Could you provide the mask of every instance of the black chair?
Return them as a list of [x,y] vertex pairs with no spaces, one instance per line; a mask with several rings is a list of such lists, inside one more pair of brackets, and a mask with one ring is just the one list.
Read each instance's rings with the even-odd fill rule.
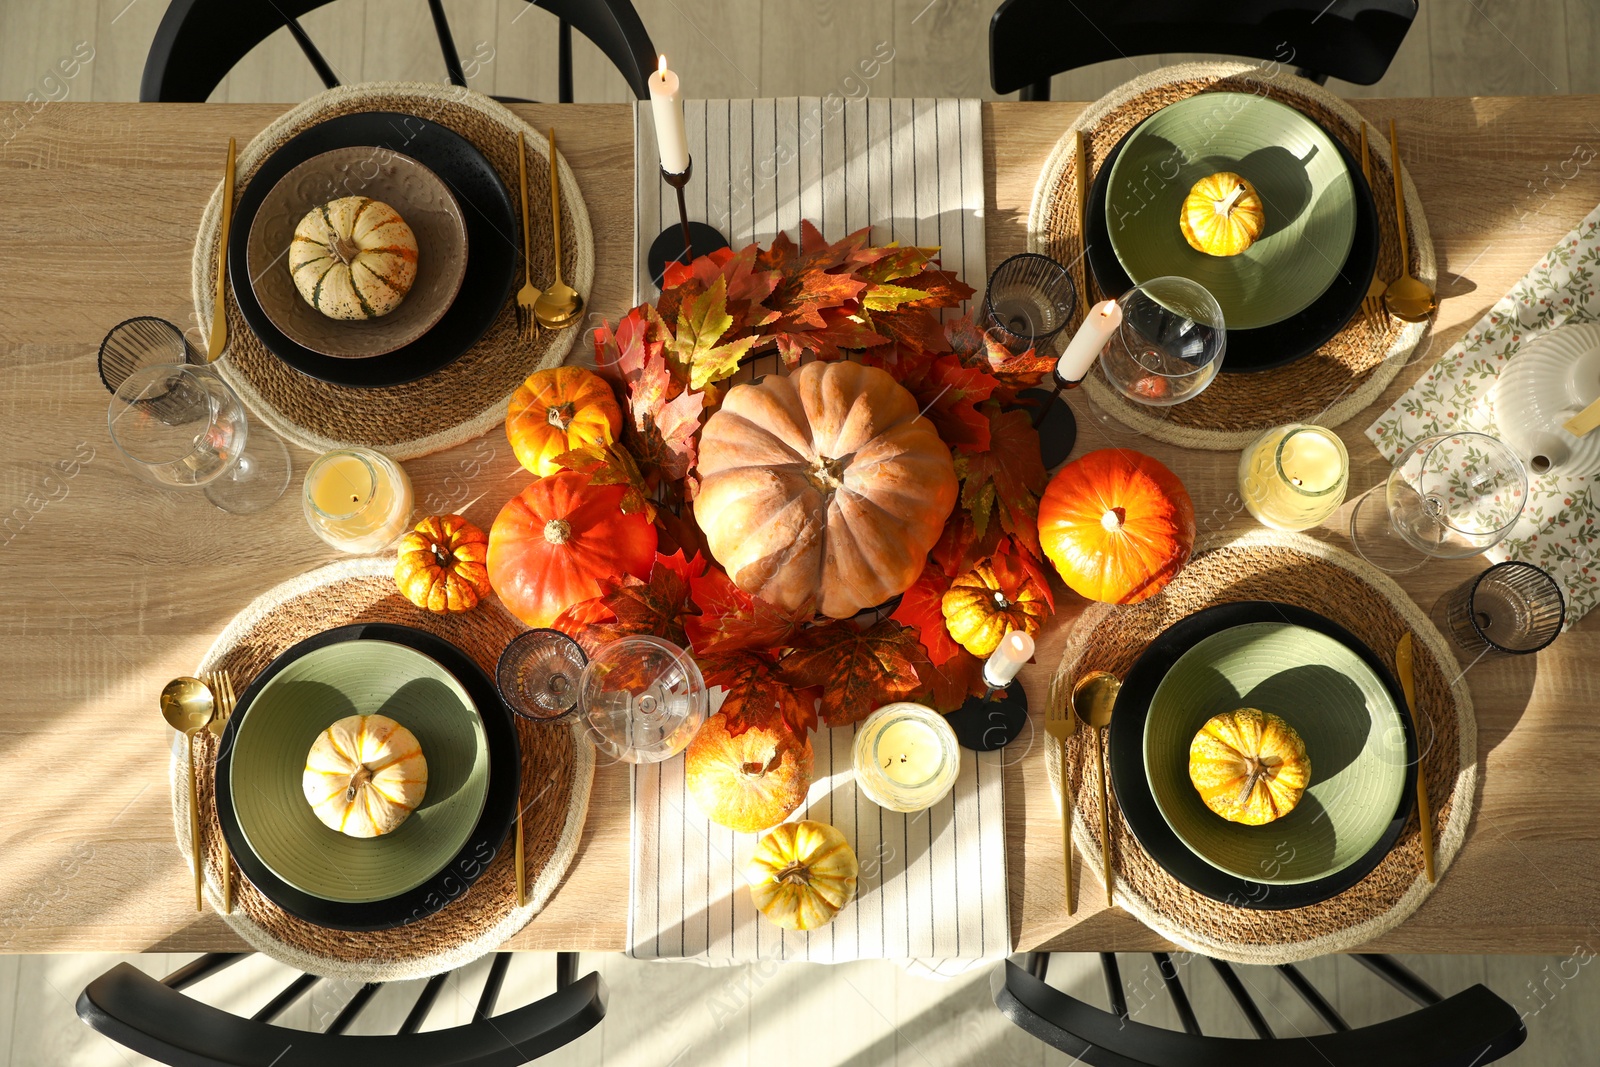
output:
[[[204,102],[231,70],[250,50],[281,28],[286,26],[326,88],[341,83],[297,19],[331,0],[172,0],[155,34],[142,77],[140,99],[145,102]],[[558,17],[558,101],[572,102],[571,30],[575,27],[609,58],[640,100],[648,97],[647,78],[656,68],[657,54],[631,0],[527,0]],[[464,87],[467,82],[441,0],[427,0],[450,83]]]
[[1330,76],[1358,84],[1373,84],[1383,77],[1417,13],[1419,0],[1232,0],[1207,5],[1191,0],[1131,0],[1121,3],[1080,0],[1004,0],[990,21],[991,83],[998,94],[1020,91],[1022,100],[1049,100],[1051,75],[1103,61],[1164,53],[1212,53],[1253,58],[1282,65],[1321,84]]
[[215,953],[203,956],[159,981],[124,962],[93,980],[77,998],[78,1015],[95,1030],[142,1055],[181,1067],[335,1067],[380,1062],[395,1067],[511,1067],[533,1061],[575,1040],[603,1020],[608,992],[598,972],[576,978],[577,954],[558,954],[556,993],[498,1016],[493,1013],[512,954],[501,952],[493,958],[471,1023],[419,1034],[450,973],[430,977],[396,1035],[352,1036],[345,1033],[382,985],[362,985],[323,1032],[307,1032],[271,1024],[320,980],[314,975],[300,974],[248,1020],[213,1007],[180,992],[251,954]]
[[996,1005],[1007,1018],[1034,1037],[1093,1067],[1280,1067],[1285,1063],[1342,1067],[1482,1067],[1509,1054],[1523,1043],[1527,1035],[1516,1009],[1480,984],[1445,999],[1400,963],[1385,955],[1356,955],[1348,958],[1372,971],[1419,1008],[1396,1018],[1354,1030],[1295,965],[1279,965],[1275,969],[1327,1029],[1328,1033],[1276,1035],[1239,976],[1227,962],[1208,960],[1257,1039],[1203,1036],[1176,963],[1168,953],[1152,953],[1161,979],[1156,991],[1167,994],[1184,1029],[1181,1033],[1138,1021],[1131,1012],[1115,954],[1100,954],[1110,1010],[1094,1007],[1045,983],[1049,953],[1027,955],[1021,965],[1008,961],[995,971],[990,984]]

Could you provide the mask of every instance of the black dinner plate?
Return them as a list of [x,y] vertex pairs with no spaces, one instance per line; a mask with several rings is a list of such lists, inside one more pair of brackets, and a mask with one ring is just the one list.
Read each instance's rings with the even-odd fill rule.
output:
[[[401,926],[433,914],[464,893],[488,866],[506,838],[516,814],[521,766],[520,745],[512,718],[488,675],[462,650],[431,633],[398,624],[366,623],[335,628],[305,639],[282,653],[247,686],[226,728],[215,767],[216,809],[224,836],[236,865],[256,888],[290,914],[320,926],[349,931],[374,931]],[[237,733],[262,687],[287,665],[316,649],[341,642],[366,639],[402,644],[435,659],[460,681],[471,697],[483,721],[489,752],[489,785],[483,812],[467,841],[449,863],[427,881],[409,891],[384,900],[357,903],[330,901],[307,894],[272,873],[251,849],[237,821],[232,802],[230,782],[231,753]]]
[[[517,276],[520,237],[511,195],[495,169],[475,146],[448,127],[416,116],[391,112],[364,112],[334,118],[311,127],[292,138],[262,164],[237,201],[228,248],[230,285],[247,323],[273,354],[295,369],[325,382],[354,387],[376,387],[405,383],[431,374],[457,359],[482,337],[510,298]],[[365,358],[337,358],[316,353],[293,342],[270,321],[253,293],[247,266],[247,234],[269,190],[294,167],[316,155],[338,148],[369,146],[406,154],[430,169],[447,184],[462,208],[467,232],[468,261],[461,288],[450,308],[426,334],[390,354]]]
[[1406,780],[1395,814],[1379,840],[1364,855],[1346,867],[1321,879],[1295,884],[1268,884],[1244,879],[1209,864],[1178,839],[1157,808],[1145,771],[1143,753],[1145,725],[1152,697],[1163,678],[1181,656],[1208,636],[1243,624],[1262,622],[1289,622],[1329,636],[1355,652],[1380,678],[1398,708],[1406,709],[1404,693],[1388,668],[1366,645],[1338,624],[1308,609],[1269,601],[1225,603],[1201,610],[1173,624],[1152,641],[1124,678],[1109,729],[1108,754],[1113,791],[1124,817],[1139,844],[1169,874],[1198,893],[1234,906],[1259,910],[1281,910],[1303,907],[1326,900],[1360,882],[1391,851],[1410,815],[1415,800],[1417,740],[1410,716],[1402,710],[1407,757]]
[[[1312,353],[1337,334],[1359,310],[1376,267],[1379,245],[1378,222],[1372,191],[1361,175],[1359,164],[1346,147],[1330,134],[1352,177],[1356,206],[1356,225],[1351,247],[1343,267],[1328,288],[1304,310],[1278,323],[1247,330],[1229,329],[1221,373],[1244,373],[1267,370],[1289,364]],[[1088,240],[1087,259],[1098,285],[1106,294],[1119,295],[1134,286],[1118,260],[1110,240],[1107,217],[1107,192],[1112,166],[1134,131],[1130,131],[1115,147],[1100,167],[1089,198],[1086,228]]]

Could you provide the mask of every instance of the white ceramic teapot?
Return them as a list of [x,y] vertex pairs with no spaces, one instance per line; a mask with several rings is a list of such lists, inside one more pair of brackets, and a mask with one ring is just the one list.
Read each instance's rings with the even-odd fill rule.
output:
[[1586,323],[1557,328],[1530,343],[1500,374],[1492,392],[1500,438],[1518,453],[1533,477],[1555,474],[1571,476],[1600,474],[1600,431],[1579,438],[1563,429],[1563,424],[1600,396],[1600,324]]

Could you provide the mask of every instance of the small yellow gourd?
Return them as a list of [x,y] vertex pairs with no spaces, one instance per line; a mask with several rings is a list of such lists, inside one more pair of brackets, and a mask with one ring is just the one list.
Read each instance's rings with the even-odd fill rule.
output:
[[1237,173],[1219,172],[1198,180],[1183,201],[1178,222],[1186,241],[1199,252],[1218,257],[1228,257],[1243,253],[1261,236],[1266,226],[1263,203],[1252,184]]
[[745,870],[756,909],[781,928],[798,931],[816,929],[830,922],[855,893],[859,869],[855,854],[841,832],[831,825],[809,821],[780,824],[761,838]]
[[319,820],[332,829],[356,838],[370,838],[392,832],[416,809],[425,795],[428,778],[426,762],[416,738],[408,729],[384,715],[352,715],[335,722],[317,737],[308,754],[302,780],[303,792]]
[[1192,740],[1189,756],[1189,777],[1208,809],[1230,821],[1247,825],[1263,825],[1288,814],[1298,803],[1311,776],[1311,764],[1300,736],[1281,717],[1252,708],[1244,708],[1213,716]]

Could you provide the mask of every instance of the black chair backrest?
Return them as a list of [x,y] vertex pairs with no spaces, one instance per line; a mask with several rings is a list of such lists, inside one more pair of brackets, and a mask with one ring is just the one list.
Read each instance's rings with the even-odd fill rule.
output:
[[[296,20],[332,0],[172,0],[157,30],[148,55],[141,84],[140,99],[146,102],[204,102],[233,68],[250,50],[280,29],[287,27],[325,86],[332,88],[340,81]],[[657,54],[631,0],[527,0],[560,18],[561,48],[560,96],[563,102],[571,102],[569,27],[576,28],[608,57],[640,100],[648,97],[647,78],[656,69]],[[427,0],[451,84],[466,85],[466,80],[440,0]]]
[[1275,63],[1323,82],[1330,76],[1358,84],[1373,84],[1383,76],[1417,14],[1418,0],[1237,0],[1206,4],[1191,0],[1131,0],[1115,3],[1063,0],[1003,0],[990,22],[991,82],[997,94],[1024,90],[1024,99],[1048,99],[1050,76],[1101,61],[1165,53],[1211,53],[1252,58]]
[[1373,1025],[1352,1029],[1296,966],[1282,965],[1275,969],[1329,1029],[1328,1033],[1276,1035],[1244,983],[1227,963],[1209,961],[1255,1036],[1254,1040],[1203,1035],[1172,959],[1158,952],[1155,956],[1162,982],[1185,1029],[1181,1031],[1150,1025],[1132,1018],[1114,954],[1101,954],[1109,1010],[1090,1005],[1045,983],[1048,955],[1034,954],[1024,967],[1008,961],[994,972],[990,986],[996,1005],[1009,1020],[1034,1037],[1093,1067],[1278,1067],[1283,1064],[1359,1064],[1363,1067],[1482,1067],[1509,1054],[1524,1042],[1526,1033],[1516,1009],[1480,984],[1444,999],[1403,966],[1386,955],[1353,957],[1419,1006],[1417,1010]]

